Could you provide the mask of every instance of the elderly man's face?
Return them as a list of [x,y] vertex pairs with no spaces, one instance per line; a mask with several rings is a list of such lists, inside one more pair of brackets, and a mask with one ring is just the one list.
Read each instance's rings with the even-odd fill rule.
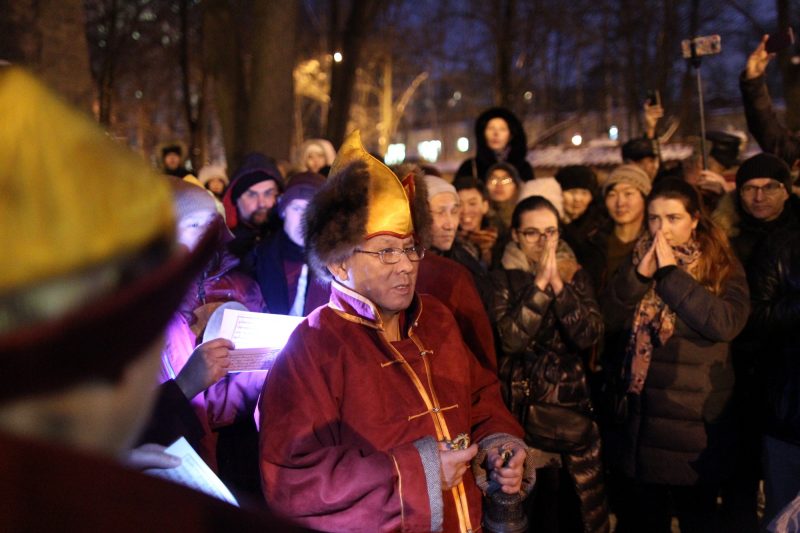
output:
[[742,206],[745,211],[756,219],[763,221],[772,221],[779,217],[789,196],[787,191],[781,182],[768,177],[762,177],[746,181],[739,190]]
[[267,221],[269,213],[275,204],[278,193],[278,188],[275,180],[267,180],[255,184],[242,194],[237,201],[237,206],[239,217],[254,226],[264,225]]
[[[419,263],[410,261],[407,255],[401,254],[398,263],[385,265],[377,254],[356,252],[340,266],[329,267],[340,282],[368,299],[377,306],[382,316],[399,313],[409,307],[414,295]],[[379,235],[361,243],[357,250],[369,252],[378,252],[389,248],[404,249],[415,246],[413,237],[403,239],[387,235]]]
[[448,251],[452,246],[456,236],[456,231],[458,227],[461,208],[459,197],[449,192],[443,192],[435,195],[428,200],[433,222],[432,227],[432,236],[433,246],[438,249],[444,251]]

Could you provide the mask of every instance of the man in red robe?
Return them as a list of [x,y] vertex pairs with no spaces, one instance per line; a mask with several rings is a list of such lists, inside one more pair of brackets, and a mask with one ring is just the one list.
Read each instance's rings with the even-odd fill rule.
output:
[[[491,480],[504,492],[514,494],[520,491],[527,455],[521,429],[502,403],[496,376],[479,363],[464,343],[452,313],[437,299],[414,292],[419,263],[423,259],[429,216],[424,188],[410,176],[402,181],[363,149],[357,131],[344,142],[325,184],[308,207],[304,237],[312,266],[333,281],[329,306],[317,309],[295,330],[268,377],[261,400],[261,473],[265,498],[272,509],[306,527],[328,531],[473,531],[481,526],[481,493],[474,475]],[[463,434],[475,444],[459,446]],[[505,463],[500,454],[507,450],[510,454]]]

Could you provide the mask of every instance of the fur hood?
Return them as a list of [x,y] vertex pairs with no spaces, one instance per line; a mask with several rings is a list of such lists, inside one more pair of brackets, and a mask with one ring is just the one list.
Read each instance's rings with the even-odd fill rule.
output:
[[[366,165],[359,161],[346,167],[340,172],[328,178],[309,204],[304,216],[303,227],[306,250],[309,264],[320,278],[330,281],[331,275],[327,268],[328,264],[344,260],[351,256],[356,246],[361,243],[365,233],[369,212],[368,200],[369,196],[369,176]],[[428,206],[427,189],[421,172],[414,172],[415,192],[411,208],[416,241],[427,248],[431,241],[431,218]]]
[[485,137],[485,130],[488,123],[491,119],[500,118],[506,122],[509,128],[511,136],[509,143],[510,150],[507,159],[508,161],[513,162],[524,161],[527,153],[527,139],[526,134],[522,125],[518,118],[510,110],[500,107],[494,107],[483,112],[477,119],[475,125],[475,134],[477,149],[477,158],[488,163],[495,162],[496,158],[492,150],[488,147]]

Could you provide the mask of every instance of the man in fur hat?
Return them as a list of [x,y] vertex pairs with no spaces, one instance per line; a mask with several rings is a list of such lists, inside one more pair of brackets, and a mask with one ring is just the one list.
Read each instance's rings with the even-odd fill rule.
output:
[[[8,260],[0,272],[0,424],[0,522],[4,531],[134,531],[153,530],[198,531],[223,522],[233,530],[265,530],[271,524],[201,493],[123,468],[120,462],[148,414],[154,394],[163,329],[187,287],[212,252],[205,237],[191,254],[176,245],[170,193],[166,183],[133,154],[109,140],[90,119],[68,108],[28,73],[14,67],[0,67],[0,185],[3,207],[0,211],[0,243]],[[175,457],[171,462],[157,454],[161,466],[175,466]]]
[[[474,477],[486,475],[506,493],[519,492],[527,455],[520,427],[503,405],[496,376],[482,367],[466,348],[452,314],[437,299],[415,293],[415,283],[430,220],[423,181],[409,176],[403,181],[363,149],[357,131],[345,140],[325,184],[310,202],[306,216],[305,241],[311,264],[321,275],[332,279],[329,305],[315,310],[293,333],[267,379],[261,401],[261,470],[264,495],[271,508],[307,527],[319,530],[388,530],[469,531],[481,525],[481,492]],[[504,467],[500,450],[509,450],[512,456]]]

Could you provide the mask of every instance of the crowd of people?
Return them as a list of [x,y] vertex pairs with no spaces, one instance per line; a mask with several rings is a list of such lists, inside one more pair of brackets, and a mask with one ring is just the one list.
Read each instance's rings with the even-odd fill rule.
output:
[[[665,169],[656,135],[661,105],[644,105],[645,134],[621,146],[622,165],[600,175],[589,166],[564,166],[553,176],[534,176],[522,123],[506,108],[490,108],[475,120],[476,156],[463,162],[451,178],[429,163],[390,167],[365,150],[356,131],[337,150],[323,138],[304,142],[293,166],[259,153],[248,154],[229,179],[225,165],[208,164],[191,175],[183,142],[165,142],[155,151],[159,176],[16,67],[0,67],[0,145],[3,241],[12,258],[0,277],[0,364],[10,378],[0,390],[0,485],[9,496],[0,505],[0,521],[14,530],[51,528],[112,529],[135,530],[170,523],[176,530],[302,528],[327,531],[477,531],[494,505],[517,505],[522,517],[503,531],[659,533],[672,531],[675,517],[682,532],[786,530],[800,515],[800,345],[795,338],[800,330],[800,204],[793,175],[800,164],[800,138],[781,125],[772,108],[764,77],[770,57],[761,41],[739,79],[748,127],[762,151],[742,161],[739,135],[709,131],[709,165],[701,169],[698,158]],[[250,311],[304,317],[269,371],[229,373],[231,340],[203,335],[216,310],[233,302]],[[163,449],[183,436],[240,499],[241,510],[138,472],[173,468],[181,462]]]

